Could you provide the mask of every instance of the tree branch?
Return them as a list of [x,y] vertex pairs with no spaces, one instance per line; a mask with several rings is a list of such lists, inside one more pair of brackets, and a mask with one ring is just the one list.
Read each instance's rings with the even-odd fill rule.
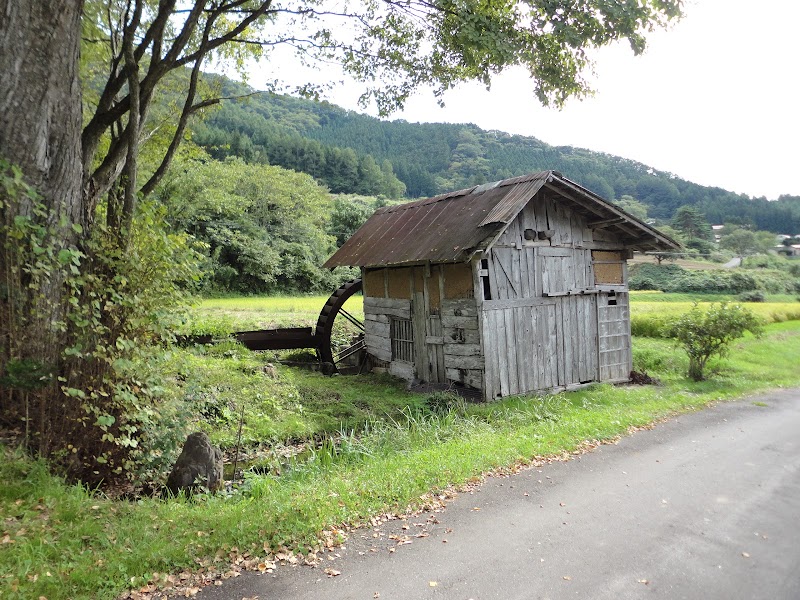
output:
[[123,172],[123,184],[124,188],[121,227],[120,235],[125,236],[129,240],[129,233],[136,207],[136,181],[138,169],[139,136],[141,115],[140,110],[139,67],[134,55],[133,39],[141,18],[142,8],[142,0],[136,0],[134,13],[124,31],[123,40],[123,52],[128,73],[128,85],[131,108],[129,112],[128,125],[129,130],[126,157]]

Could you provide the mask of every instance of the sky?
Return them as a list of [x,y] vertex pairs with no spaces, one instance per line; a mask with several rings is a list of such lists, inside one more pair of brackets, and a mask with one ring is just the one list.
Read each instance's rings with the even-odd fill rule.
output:
[[[441,109],[430,91],[422,91],[408,102],[404,110],[390,116],[413,122],[475,123],[481,128],[531,136],[553,145],[571,145],[625,157],[703,185],[715,186],[751,196],[775,199],[782,194],[800,195],[800,36],[797,29],[800,22],[800,0],[688,0],[684,19],[669,29],[650,33],[646,53],[635,57],[626,42],[595,51],[595,75],[589,78],[596,93],[591,99],[569,101],[562,111],[541,107],[533,95],[533,87],[524,71],[508,71],[495,79],[489,92],[480,84],[463,85],[445,95],[445,107]],[[358,86],[340,85],[326,99],[345,108],[367,112],[357,106]]]

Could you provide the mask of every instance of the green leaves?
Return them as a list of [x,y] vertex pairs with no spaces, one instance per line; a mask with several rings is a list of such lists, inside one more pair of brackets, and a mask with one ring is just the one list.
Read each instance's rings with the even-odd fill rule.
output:
[[326,233],[331,208],[329,194],[308,175],[266,165],[249,165],[237,158],[224,161],[193,162],[186,164],[185,174],[177,177],[158,192],[168,209],[168,218],[176,229],[187,231],[204,243],[210,264],[208,283],[211,288],[251,293],[297,290],[308,291],[328,291],[335,287],[334,277],[319,267],[334,249],[335,239]]
[[709,358],[715,355],[724,356],[727,352],[732,341],[743,336],[747,330],[758,336],[762,331],[762,321],[750,311],[737,304],[722,303],[718,304],[711,304],[705,311],[696,303],[689,312],[675,319],[665,327],[664,333],[665,337],[673,338],[678,345],[682,346],[689,356],[689,377],[696,381],[704,380],[704,369]]
[[560,106],[571,96],[586,96],[591,90],[581,74],[592,64],[587,51],[626,38],[635,54],[645,49],[645,33],[681,16],[681,0],[639,0],[632,2],[529,0],[525,2],[474,0],[439,0],[433,3],[418,1],[374,5],[376,20],[369,19],[357,33],[356,43],[352,45],[338,39],[328,39],[328,53],[339,56],[348,72],[364,80],[377,79],[382,84],[367,91],[361,100],[376,102],[381,113],[386,114],[403,105],[408,96],[422,85],[433,86],[437,95],[463,81],[478,80],[489,86],[493,75],[511,66],[520,65],[527,69],[533,81],[535,95],[542,103]]

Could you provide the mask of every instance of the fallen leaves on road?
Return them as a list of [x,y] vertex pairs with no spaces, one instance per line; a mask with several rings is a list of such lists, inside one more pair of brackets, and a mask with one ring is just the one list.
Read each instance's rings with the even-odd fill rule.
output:
[[335,569],[331,568],[326,568],[324,571],[328,577],[335,577],[341,575],[341,572]]

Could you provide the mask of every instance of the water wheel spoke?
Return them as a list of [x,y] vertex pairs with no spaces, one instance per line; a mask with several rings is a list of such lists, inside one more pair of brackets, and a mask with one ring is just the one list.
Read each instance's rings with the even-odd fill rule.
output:
[[343,349],[334,356],[334,364],[338,364],[353,355],[359,352],[365,348],[365,343],[363,339],[359,339],[359,340],[350,346]]
[[339,309],[339,314],[340,314],[349,321],[360,330],[364,331],[364,323],[352,315],[343,308]]

